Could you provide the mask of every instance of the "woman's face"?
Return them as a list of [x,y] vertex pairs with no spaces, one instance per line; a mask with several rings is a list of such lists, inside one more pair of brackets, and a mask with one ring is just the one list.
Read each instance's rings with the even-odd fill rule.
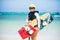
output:
[[35,10],[35,8],[33,7],[29,7],[30,12],[36,11]]
[[31,12],[35,11],[35,9],[30,9],[30,13]]

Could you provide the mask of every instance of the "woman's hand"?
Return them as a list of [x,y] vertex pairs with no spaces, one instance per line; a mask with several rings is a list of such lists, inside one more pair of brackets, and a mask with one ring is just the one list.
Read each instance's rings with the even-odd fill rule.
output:
[[27,21],[30,22],[31,22],[31,20]]
[[32,22],[30,19],[28,22],[28,24]]

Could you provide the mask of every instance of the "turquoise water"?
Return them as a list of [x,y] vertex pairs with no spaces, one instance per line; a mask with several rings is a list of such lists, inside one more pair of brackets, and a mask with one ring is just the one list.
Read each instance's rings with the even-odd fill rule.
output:
[[[3,40],[21,40],[21,38],[18,33],[19,32],[17,32],[19,28],[23,26],[26,22],[26,19],[28,12],[0,12],[0,36],[1,34],[0,39]],[[60,40],[59,36],[60,38],[60,12],[51,12],[52,17],[53,15],[54,21],[46,27],[41,30],[38,34],[37,40]],[[46,12],[40,12],[42,13],[38,13],[41,15],[45,13]]]

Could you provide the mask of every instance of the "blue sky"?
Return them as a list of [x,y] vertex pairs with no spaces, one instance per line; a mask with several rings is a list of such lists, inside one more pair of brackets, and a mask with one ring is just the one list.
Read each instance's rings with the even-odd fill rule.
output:
[[57,12],[58,11],[59,13],[60,9],[60,0],[0,0],[0,12],[28,12],[30,10],[28,8],[30,4],[35,4],[36,6],[36,10],[37,10],[41,12]]

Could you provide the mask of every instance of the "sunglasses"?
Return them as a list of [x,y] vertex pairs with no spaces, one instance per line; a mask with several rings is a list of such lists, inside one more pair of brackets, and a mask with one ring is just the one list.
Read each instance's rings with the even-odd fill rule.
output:
[[35,7],[29,7],[29,9],[35,9]]

